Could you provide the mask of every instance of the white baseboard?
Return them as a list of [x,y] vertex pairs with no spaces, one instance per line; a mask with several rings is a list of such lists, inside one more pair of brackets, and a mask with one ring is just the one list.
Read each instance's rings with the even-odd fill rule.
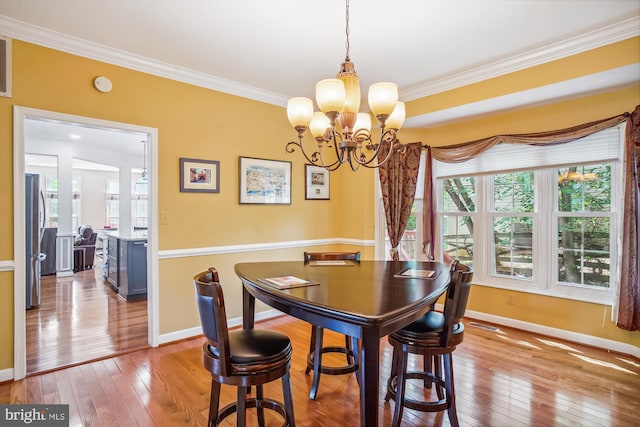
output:
[[0,382],[2,382],[9,381],[14,379],[14,372],[12,368],[7,368],[9,369],[0,370]]
[[[485,313],[469,310],[465,311],[465,317],[532,332],[573,342],[629,355],[640,358],[640,348],[629,344],[607,339],[537,324]],[[202,331],[201,326],[189,329],[161,335],[160,344],[201,335]],[[256,313],[255,321],[264,320],[282,315],[283,313],[274,309]],[[228,327],[233,327],[242,325],[242,318],[238,317],[228,320]],[[443,307],[440,303],[435,306],[441,311]]]
[[[201,326],[191,328],[182,330],[160,335],[159,344],[165,344],[171,342],[194,337],[203,334]],[[282,315],[283,313],[275,309],[267,310],[255,314],[255,321],[265,320]],[[227,326],[231,328],[242,325],[242,317],[235,317],[237,318],[228,319]]]
[[629,355],[640,358],[640,348],[630,344],[607,339],[551,327],[485,313],[469,310],[465,311],[465,317],[532,332],[586,345]]

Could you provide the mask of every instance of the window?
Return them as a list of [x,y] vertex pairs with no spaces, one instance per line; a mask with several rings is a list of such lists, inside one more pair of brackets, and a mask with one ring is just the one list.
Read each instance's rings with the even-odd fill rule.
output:
[[446,179],[442,181],[443,189],[443,209],[441,217],[441,238],[442,246],[441,251],[444,261],[448,266],[453,259],[457,259],[473,267],[473,247],[474,239],[473,226],[475,219],[476,200],[475,179],[470,177]]
[[554,224],[557,228],[557,251],[559,255],[557,281],[562,284],[575,284],[605,288],[611,286],[611,274],[612,220],[614,220],[611,209],[611,176],[612,166],[608,164],[561,168],[557,170],[558,181],[557,192],[557,209],[554,213]]
[[72,230],[78,230],[79,228],[80,206],[81,206],[80,199],[80,177],[73,177],[72,180]]
[[[408,219],[405,231],[399,245],[398,250],[399,260],[414,260],[420,258],[421,247],[419,244],[420,239],[418,237],[421,232],[422,205],[421,200],[413,203],[412,210],[410,217]],[[384,221],[384,228],[383,233],[385,240],[384,248],[387,259],[390,259],[389,253],[390,253],[391,246],[386,227],[386,221]],[[381,207],[382,213],[384,216],[384,207]]]
[[105,204],[106,211],[105,214],[105,223],[109,225],[110,228],[118,228],[119,220],[119,181],[116,177],[116,179],[106,179]]
[[[448,263],[454,258],[474,267],[474,283],[502,288],[602,303],[611,303],[618,280],[618,253],[621,218],[621,195],[615,191],[622,188],[621,164],[624,124],[570,143],[547,147],[500,145],[467,162],[454,164],[434,162],[436,178],[436,258]],[[421,249],[421,233],[417,233],[414,245]],[[425,259],[419,249],[413,259]],[[421,200],[416,198],[416,206],[421,206]],[[380,217],[384,220],[382,207]]]
[[148,179],[145,174],[137,179],[135,174],[133,177],[133,189],[132,212],[133,225],[134,229],[144,229],[148,227]]
[[[46,182],[45,187],[46,209],[47,214],[46,223],[46,227],[58,227],[58,180],[57,176],[48,176],[45,178]],[[78,226],[80,211],[80,177],[72,177],[72,230],[78,230],[79,224]]]
[[46,227],[58,227],[58,182],[57,177],[46,176],[46,181],[45,191],[46,197],[46,210],[47,214],[46,223]]
[[518,278],[531,279],[533,275],[533,248],[532,244],[534,219],[534,175],[532,171],[527,171],[494,175],[489,178],[493,188],[491,200],[493,209],[490,214],[493,247],[492,256],[492,270],[494,274]]

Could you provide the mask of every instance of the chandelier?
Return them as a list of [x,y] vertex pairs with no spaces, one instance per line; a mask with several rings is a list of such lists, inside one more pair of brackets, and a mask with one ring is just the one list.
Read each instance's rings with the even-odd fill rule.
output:
[[[298,134],[298,141],[291,141],[286,146],[287,153],[292,153],[298,148],[309,163],[333,171],[347,162],[354,172],[361,166],[372,168],[379,167],[388,161],[394,151],[404,152],[406,148],[395,136],[405,120],[405,104],[398,101],[398,89],[396,84],[388,82],[375,83],[369,87],[368,98],[369,108],[379,123],[380,131],[380,138],[374,142],[371,132],[371,114],[359,112],[361,94],[360,89],[359,78],[349,57],[349,0],[346,0],[346,57],[336,78],[321,80],[316,85],[316,103],[321,111],[314,112],[313,100],[303,97],[289,98],[287,105],[287,115],[290,123]],[[317,143],[316,150],[308,154],[303,145],[303,137],[308,128]],[[382,145],[387,145],[389,149],[381,160],[379,157]],[[329,158],[324,157],[329,151]]]

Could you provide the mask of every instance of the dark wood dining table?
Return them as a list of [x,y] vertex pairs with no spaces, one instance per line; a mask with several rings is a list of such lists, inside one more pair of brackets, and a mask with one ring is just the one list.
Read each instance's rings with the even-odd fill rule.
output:
[[[302,261],[285,261],[281,262],[260,262],[235,264],[235,271],[243,283],[243,328],[248,329],[254,328],[255,298],[274,308],[315,325],[359,338],[361,343],[360,360],[360,402],[361,426],[378,426],[380,343],[381,338],[403,327],[422,316],[446,289],[450,280],[449,270],[442,263],[403,261],[364,261],[342,265],[316,265],[306,264]],[[292,276],[318,284],[288,289],[279,289],[266,283],[263,279],[284,276]],[[394,276],[406,268],[435,271],[431,278],[400,278]]]

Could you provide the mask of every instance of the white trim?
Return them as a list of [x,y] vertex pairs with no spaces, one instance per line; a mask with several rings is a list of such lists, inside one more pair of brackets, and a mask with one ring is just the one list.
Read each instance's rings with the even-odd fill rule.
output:
[[405,102],[432,95],[511,73],[584,52],[600,47],[634,37],[640,34],[640,16],[633,16],[605,27],[551,44],[535,50],[531,50],[522,54],[454,74],[447,75],[439,79],[435,79],[400,91],[400,96]]
[[[190,328],[161,335],[159,338],[160,344],[164,344],[198,336],[203,334],[201,325],[196,327]],[[272,309],[260,312],[255,314],[255,321],[260,321],[278,317],[285,314],[275,309]],[[242,317],[237,317],[232,319],[228,319],[227,324],[228,328],[234,328],[232,327],[242,326]]]
[[[150,170],[149,193],[149,217],[147,267],[148,287],[147,291],[148,317],[148,341],[151,346],[157,346],[159,341],[159,305],[158,280],[159,274],[157,253],[158,253],[157,209],[158,189],[157,177],[158,163],[157,153],[158,139],[158,130],[154,128],[61,113],[18,106],[14,106],[14,200],[24,200],[24,179],[18,179],[24,175],[25,165],[25,142],[24,127],[26,118],[38,118],[69,122],[124,131],[146,133],[149,138]],[[25,285],[25,252],[24,231],[25,227],[24,210],[24,203],[14,203],[14,361],[13,372],[15,379],[23,379],[26,373]]]
[[618,87],[623,87],[628,85],[637,84],[640,73],[640,63],[636,63],[585,76],[491,98],[486,99],[407,118],[404,123],[404,128],[416,128],[447,124],[464,121],[486,114],[512,110],[524,107],[528,108],[606,91]]
[[[640,348],[629,344],[607,339],[570,331],[504,317],[471,310],[465,311],[465,318],[480,320],[525,331],[539,334],[561,339],[568,341],[629,355],[640,358]],[[159,344],[163,344],[202,335],[202,327],[196,327],[161,335]],[[266,320],[280,316],[284,314],[276,309],[271,309],[263,312],[256,313],[255,321]],[[228,327],[230,328],[242,325],[242,317],[237,317],[228,320]],[[436,303],[436,309],[442,310],[444,305]]]
[[10,368],[6,369],[0,370],[0,382],[10,381],[14,379],[14,370]]
[[166,259],[199,256],[223,254],[246,252],[266,251],[270,250],[333,244],[348,244],[373,247],[375,246],[375,240],[362,240],[343,238],[326,238],[328,239],[305,240],[246,244],[238,245],[220,246],[197,248],[168,250],[158,251],[158,259]]
[[[288,96],[271,92],[181,67],[169,64],[49,30],[4,16],[0,16],[0,32],[4,35],[61,51],[190,84],[279,106],[285,106]],[[401,98],[406,102],[528,68],[634,37],[640,34],[640,16],[632,16],[593,31],[575,36],[522,54],[429,81],[400,91]]]
[[7,261],[0,261],[0,272],[11,271],[13,271],[15,268],[14,262],[11,260]]
[[640,358],[640,348],[631,344],[621,342],[565,330],[542,325],[476,311],[468,310],[465,313],[465,317],[481,320],[500,325],[511,327],[518,329],[561,339],[568,341],[629,355]]
[[[22,379],[26,374],[26,302],[24,296],[26,292],[26,276],[25,272],[26,264],[24,232],[26,227],[24,203],[13,203],[14,225],[14,294],[14,354],[13,371],[14,379]],[[24,130],[25,114],[18,107],[14,107],[14,121],[13,125],[14,131],[14,161],[13,170],[14,192],[14,201],[21,201],[25,199],[25,183],[23,178],[25,173],[25,141]]]
[[181,82],[279,106],[285,106],[288,98],[287,96],[236,82],[153,59],[67,35],[6,17],[0,15],[0,33],[28,42],[91,59],[162,77]]

